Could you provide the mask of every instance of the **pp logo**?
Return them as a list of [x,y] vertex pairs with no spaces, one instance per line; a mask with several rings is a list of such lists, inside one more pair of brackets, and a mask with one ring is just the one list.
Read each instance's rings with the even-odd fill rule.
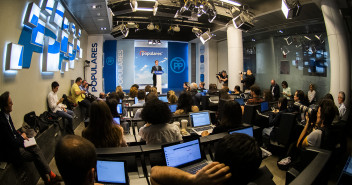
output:
[[185,69],[186,67],[185,62],[182,58],[178,57],[176,57],[172,59],[170,65],[171,70],[175,73],[182,73]]
[[112,65],[114,62],[114,58],[112,57],[108,57],[106,60],[106,64],[108,65]]

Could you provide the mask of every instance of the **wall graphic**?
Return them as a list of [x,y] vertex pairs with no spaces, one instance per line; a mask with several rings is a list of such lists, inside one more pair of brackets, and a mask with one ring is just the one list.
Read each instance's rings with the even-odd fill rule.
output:
[[153,84],[151,69],[155,64],[155,60],[159,60],[159,66],[161,66],[164,72],[162,76],[162,84],[163,88],[167,88],[168,80],[168,49],[166,48],[144,47],[135,47],[135,68],[134,83],[139,84]]

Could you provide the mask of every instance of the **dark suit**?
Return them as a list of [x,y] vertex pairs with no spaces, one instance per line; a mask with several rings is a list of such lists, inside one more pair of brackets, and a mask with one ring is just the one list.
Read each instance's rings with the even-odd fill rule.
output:
[[270,87],[270,91],[273,95],[274,100],[278,100],[280,97],[280,89],[279,85],[275,83],[275,85],[271,85]]
[[5,118],[5,114],[2,110],[0,113],[0,135],[1,155],[1,159],[8,162],[12,162],[15,164],[19,165],[23,162],[28,162],[33,161],[38,171],[43,179],[46,179],[46,174],[49,174],[51,171],[45,158],[42,153],[40,149],[37,145],[26,148],[24,148],[24,140],[20,134],[16,130],[14,126],[10,115],[8,121],[6,117]]
[[153,73],[153,84],[154,88],[156,85],[156,74],[155,74],[152,72],[157,71],[162,71],[162,67],[160,66],[153,66],[151,72],[152,73]]

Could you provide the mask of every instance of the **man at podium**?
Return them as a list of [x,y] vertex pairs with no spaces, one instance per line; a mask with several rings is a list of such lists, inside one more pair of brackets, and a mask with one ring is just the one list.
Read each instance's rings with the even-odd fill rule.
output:
[[156,87],[156,74],[153,72],[158,71],[162,71],[162,67],[158,65],[158,60],[155,60],[155,66],[152,67],[151,73],[153,73],[153,86]]

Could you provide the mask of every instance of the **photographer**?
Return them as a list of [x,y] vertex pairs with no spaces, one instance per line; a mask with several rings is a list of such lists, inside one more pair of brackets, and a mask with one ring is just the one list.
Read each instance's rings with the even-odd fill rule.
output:
[[90,84],[88,84],[86,80],[83,80],[81,86],[79,86],[80,90],[84,91],[89,94],[89,88]]
[[217,79],[218,77],[219,83],[221,83],[225,86],[228,86],[228,76],[225,70],[222,71],[217,74],[216,75]]
[[[244,83],[244,88],[245,90],[249,90],[251,86],[255,83],[255,78],[250,69],[248,69],[246,73],[244,72],[242,72],[240,73],[241,77],[241,83]],[[247,76],[245,77],[247,78],[243,78],[243,75]]]
[[66,95],[65,95],[60,99],[59,100],[57,94],[59,87],[59,83],[55,81],[51,84],[52,91],[48,94],[48,105],[51,111],[56,114],[56,115],[65,119],[69,122],[65,126],[65,130],[67,134],[74,134],[73,125],[72,123],[73,121],[74,112],[65,108],[67,107],[61,103],[64,101]]

